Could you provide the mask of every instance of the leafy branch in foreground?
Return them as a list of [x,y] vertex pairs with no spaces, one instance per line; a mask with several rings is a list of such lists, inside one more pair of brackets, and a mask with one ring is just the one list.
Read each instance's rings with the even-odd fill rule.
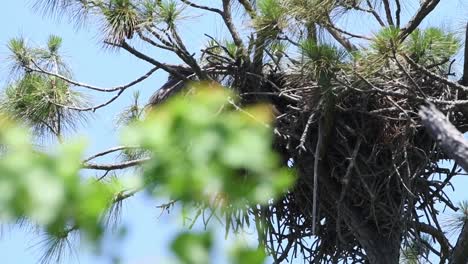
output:
[[97,183],[91,180],[83,180],[79,175],[83,145],[79,142],[65,144],[52,154],[42,153],[35,149],[25,127],[16,125],[2,114],[0,118],[1,129],[0,134],[0,143],[5,149],[1,155],[0,164],[0,189],[3,190],[0,199],[1,221],[14,221],[18,219],[25,219],[44,228],[47,233],[60,237],[63,231],[75,226],[80,228],[89,239],[96,240],[101,234],[103,227],[99,220],[101,215],[111,203],[113,198],[120,190],[118,184],[114,182],[108,183]]
[[[4,119],[0,133],[0,143],[5,144],[6,150],[0,161],[0,190],[8,190],[1,195],[2,220],[13,221],[22,217],[46,229],[47,237],[45,241],[50,246],[46,251],[44,261],[49,261],[48,257],[59,257],[71,233],[82,231],[94,241],[98,242],[105,227],[107,211],[112,212],[122,201],[142,188],[157,197],[170,197],[189,207],[207,206],[211,211],[221,207],[226,215],[232,210],[243,209],[260,204],[264,205],[287,190],[294,180],[293,174],[287,169],[282,168],[277,157],[271,149],[271,134],[266,124],[271,121],[271,110],[266,106],[258,106],[247,109],[249,115],[236,110],[230,103],[229,94],[226,89],[214,84],[201,84],[192,86],[193,92],[186,97],[175,97],[151,112],[144,119],[132,121],[123,134],[124,143],[144,149],[150,155],[142,166],[144,181],[132,190],[116,180],[110,181],[80,180],[79,171],[89,160],[115,152],[111,150],[91,157],[82,166],[81,159],[82,147],[65,142],[57,154],[47,154],[34,150],[24,128],[19,127]],[[184,263],[202,263],[206,263],[206,256],[202,255],[194,262],[195,256],[188,260],[184,255],[187,249],[179,249],[186,244],[183,235],[174,242],[175,251]],[[263,254],[252,253],[252,259],[262,260]],[[114,150],[121,151],[127,148],[121,147]],[[245,253],[251,249],[238,250]],[[138,180],[138,172],[134,177]]]

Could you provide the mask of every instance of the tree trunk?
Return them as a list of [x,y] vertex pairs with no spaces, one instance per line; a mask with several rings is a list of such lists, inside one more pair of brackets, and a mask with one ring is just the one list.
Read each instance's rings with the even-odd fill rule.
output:
[[[342,211],[342,220],[349,228],[353,233],[356,239],[364,250],[370,264],[399,264],[401,240],[401,231],[400,227],[395,227],[390,237],[385,237],[379,233],[377,229],[362,216],[360,209],[350,204],[344,200],[344,205],[341,207]],[[330,170],[324,162],[320,162],[319,169],[319,180],[318,184],[323,192],[327,194],[333,201],[339,201],[341,192],[340,183],[334,181],[330,176]],[[299,178],[308,179],[307,185],[312,185],[314,169],[314,158],[312,154],[307,153],[297,161],[298,163],[299,173],[304,174]]]
[[381,237],[374,240],[365,241],[363,240],[359,240],[361,244],[366,251],[367,257],[371,264],[399,264],[400,244],[400,240],[391,238],[387,239]]

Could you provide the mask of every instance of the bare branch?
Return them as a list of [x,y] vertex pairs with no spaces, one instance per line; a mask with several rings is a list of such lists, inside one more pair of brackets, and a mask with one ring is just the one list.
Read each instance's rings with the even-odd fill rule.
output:
[[357,9],[362,11],[371,13],[377,21],[382,27],[384,27],[386,26],[379,14],[376,12],[373,6],[370,1],[371,0],[366,0],[367,6],[368,4],[369,9]]
[[138,58],[139,58],[162,69],[167,72],[183,80],[187,80],[187,78],[182,74],[177,71],[176,67],[166,64],[160,62],[137,50],[124,41],[120,44],[119,44],[107,42],[107,44],[123,48],[124,49]]
[[429,15],[439,3],[441,1],[439,0],[425,0],[421,5],[419,9],[416,14],[412,17],[405,27],[402,28],[400,35],[400,39],[403,40],[407,37],[417,28],[427,15]]
[[430,71],[424,67],[420,65],[410,58],[408,56],[404,55],[405,58],[412,66],[421,71],[427,75],[435,80],[454,88],[466,91],[468,91],[468,87],[449,80],[449,79],[440,76]]
[[427,106],[422,106],[419,112],[423,124],[431,136],[438,141],[441,147],[448,156],[454,160],[466,171],[468,171],[468,142],[464,138],[462,133],[458,131],[434,105]]
[[232,17],[231,10],[230,1],[228,0],[223,0],[223,12],[222,17],[231,35],[236,46],[240,48],[241,54],[243,55],[244,59],[248,59],[247,50],[246,52],[245,46],[232,21]]
[[349,36],[354,38],[358,38],[367,40],[371,40],[371,38],[369,37],[353,33],[340,28],[335,25],[330,21],[329,20],[327,27],[330,27],[341,33]]
[[[137,31],[138,36],[144,41],[157,48],[168,50],[174,52],[176,52],[176,50],[169,42],[168,45],[164,45],[156,42],[150,38],[144,35],[141,31]],[[157,39],[161,41],[159,38]]]
[[103,103],[90,107],[83,107],[83,108],[70,105],[65,105],[49,100],[49,102],[57,106],[68,109],[82,112],[89,111],[95,112],[95,111],[108,105],[115,101],[118,98],[122,95],[125,90],[126,89],[121,89],[119,92],[108,100]]
[[119,170],[128,168],[140,165],[150,160],[150,158],[143,158],[141,159],[133,160],[125,162],[112,164],[100,164],[90,163],[88,162],[83,164],[83,168],[85,169],[102,170],[106,171],[115,170]]
[[256,13],[251,3],[247,0],[238,0],[238,1],[244,8],[249,15],[252,19],[256,17]]
[[352,52],[357,50],[357,48],[347,39],[337,30],[333,27],[326,27],[326,28],[331,35],[349,52]]
[[216,8],[213,8],[206,6],[199,5],[187,0],[181,0],[181,2],[185,3],[185,4],[194,8],[200,9],[208,11],[213,12],[220,14],[222,14],[222,11]]
[[443,232],[432,226],[427,224],[418,222],[414,222],[415,228],[419,231],[430,235],[437,240],[441,248],[440,250],[441,252],[441,258],[443,259],[447,259],[451,250],[451,246],[448,240],[445,236]]
[[464,85],[468,85],[468,22],[467,25],[465,35],[465,43],[464,56],[463,75],[460,81],[460,84]]
[[392,14],[390,6],[389,0],[383,0],[383,3],[386,15],[387,21],[390,26],[394,26],[393,17],[392,19]]
[[401,22],[401,5],[400,0],[395,0],[396,4],[395,16],[396,18],[396,27],[399,28],[400,28]]
[[118,146],[95,154],[84,160],[83,163],[86,163],[92,160],[114,152],[123,150],[130,149],[138,148],[139,147],[131,146]]
[[50,72],[43,69],[36,63],[32,61],[35,66],[35,68],[27,67],[29,70],[46,74],[51,76],[56,77],[70,84],[77,86],[86,88],[97,91],[104,92],[113,92],[126,89],[131,87],[141,82],[149,77],[156,71],[160,68],[158,67],[152,68],[151,70],[144,75],[135,80],[134,80],[127,84],[113,87],[111,88],[103,88],[76,81],[73,80],[57,73]]

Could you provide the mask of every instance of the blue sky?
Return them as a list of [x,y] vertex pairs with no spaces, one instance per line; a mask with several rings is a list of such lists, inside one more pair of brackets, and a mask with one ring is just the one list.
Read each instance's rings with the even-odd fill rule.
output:
[[[44,45],[49,34],[61,35],[64,40],[63,50],[77,80],[105,87],[126,83],[147,72],[152,67],[123,52],[104,50],[100,43],[100,32],[94,27],[76,28],[65,19],[58,20],[43,16],[32,8],[32,1],[18,0],[14,1],[3,1],[0,13],[0,70],[0,88],[5,86],[8,76],[4,61],[7,55],[6,43],[11,37],[23,36],[35,45]],[[182,226],[175,214],[163,214],[155,207],[158,203],[140,195],[124,203],[122,225],[127,227],[128,231],[124,239],[120,240],[114,235],[108,235],[103,250],[106,256],[118,254],[122,257],[122,263],[129,264],[164,263],[169,256],[166,246],[172,237]],[[129,91],[109,107],[97,112],[92,120],[78,130],[78,134],[89,138],[88,154],[117,145],[116,129],[113,123],[122,106],[129,105],[132,91],[141,90],[143,103],[165,79],[165,74],[157,73],[142,84]],[[41,240],[41,236],[30,229],[20,229],[16,227],[5,227],[0,243],[0,262],[6,264],[36,263],[41,251],[35,244]],[[203,17],[191,16],[184,21],[185,25],[195,26],[183,32],[191,49],[197,52],[202,44],[202,33],[209,31],[215,36],[223,35],[224,29],[211,17]],[[442,25],[449,28],[462,26],[467,9],[460,1],[442,1],[440,10],[426,21],[427,25]],[[77,247],[76,257],[69,258],[63,263],[81,263],[85,264],[102,263],[111,263],[110,258],[96,256],[85,247]],[[459,192],[450,194],[454,201],[468,199],[468,195],[462,190],[468,187],[468,176],[464,178],[461,176],[453,181]],[[359,19],[346,20],[348,27],[360,27],[364,30],[371,25],[362,25]],[[165,61],[172,60],[167,54],[151,53],[151,55]],[[109,95],[94,95],[95,104],[104,101]],[[405,1],[405,5],[415,8],[415,1]]]

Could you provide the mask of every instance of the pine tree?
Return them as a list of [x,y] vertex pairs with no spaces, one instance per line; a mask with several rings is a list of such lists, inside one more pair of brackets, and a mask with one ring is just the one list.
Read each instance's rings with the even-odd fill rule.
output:
[[[432,255],[440,259],[440,263],[467,264],[468,225],[466,207],[457,222],[462,231],[455,244],[451,243],[436,207],[442,205],[455,211],[459,210],[444,193],[452,178],[463,174],[463,163],[451,148],[439,143],[426,128],[438,124],[424,121],[434,115],[423,111],[433,107],[438,108],[456,129],[466,133],[468,96],[467,76],[463,75],[458,82],[452,76],[453,57],[461,50],[462,42],[454,32],[434,27],[421,27],[422,22],[439,6],[440,0],[421,0],[414,12],[399,0],[230,0],[208,1],[172,0],[38,0],[36,5],[48,14],[62,14],[76,22],[102,28],[104,46],[127,52],[153,66],[152,70],[129,84],[111,88],[102,88],[76,81],[57,53],[61,39],[52,35],[46,49],[29,48],[23,39],[13,39],[9,45],[18,79],[7,88],[1,107],[42,134],[49,132],[59,138],[63,128],[72,127],[78,119],[109,105],[127,89],[141,82],[157,71],[165,71],[170,77],[154,94],[145,109],[156,111],[175,94],[191,94],[191,82],[217,83],[235,94],[229,105],[238,112],[247,112],[253,105],[266,104],[273,108],[274,120],[268,131],[273,138],[272,148],[280,158],[283,168],[292,168],[297,174],[297,181],[283,195],[264,204],[224,212],[226,230],[238,230],[254,219],[260,244],[277,264],[296,258],[312,263],[366,263],[393,264],[402,261],[417,263]],[[217,17],[228,33],[225,40],[206,35],[206,44],[199,52],[188,49],[179,25],[186,12],[196,12]],[[117,148],[97,155],[104,155],[119,151],[125,156],[125,162],[107,165],[85,162],[82,167],[109,172],[152,162],[153,153],[141,146]],[[115,93],[109,101],[93,106],[86,103],[83,96],[73,91],[71,86],[78,86],[105,93]],[[342,17],[365,17],[377,30],[364,35],[340,22]],[[179,58],[180,64],[174,66],[135,47],[137,42],[156,50],[169,51]],[[126,125],[143,118],[145,111],[136,104],[128,108],[120,120]],[[440,167],[441,160],[453,160],[451,169]],[[145,169],[153,170],[169,168],[159,164]],[[189,199],[186,193],[178,193],[179,200]],[[199,203],[200,209],[209,210],[206,204]],[[468,73],[468,57],[463,72]],[[156,183],[149,179],[146,183],[151,186]],[[406,12],[411,14],[409,18],[402,17]]]

